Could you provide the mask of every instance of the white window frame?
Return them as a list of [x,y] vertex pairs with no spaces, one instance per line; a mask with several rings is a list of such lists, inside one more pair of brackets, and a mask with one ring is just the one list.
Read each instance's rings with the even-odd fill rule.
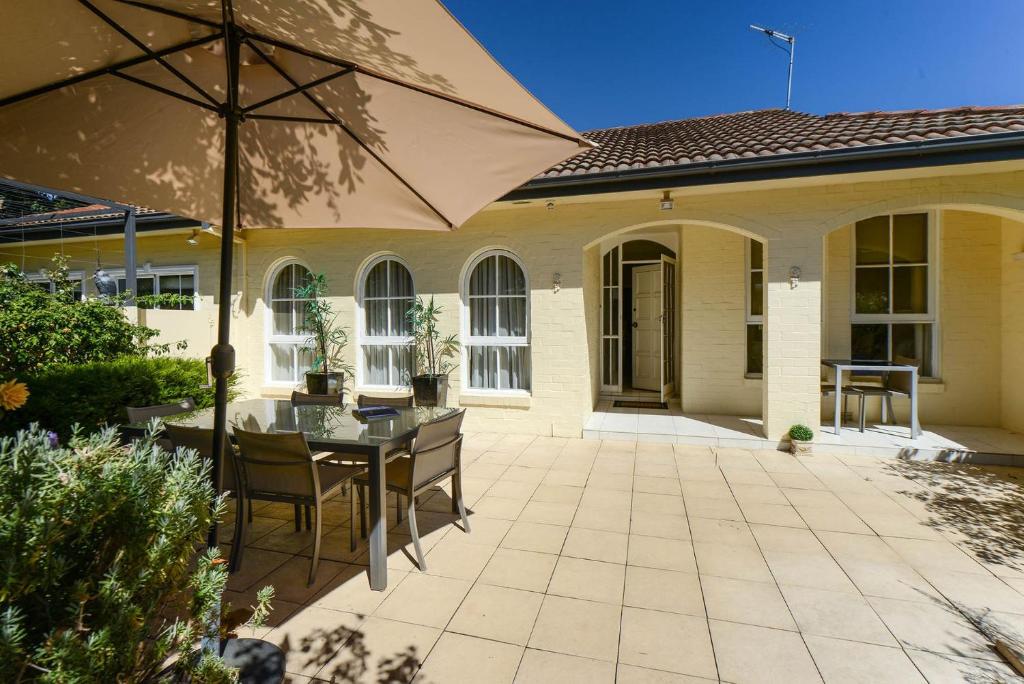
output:
[[[392,335],[384,336],[371,336],[366,333],[365,304],[367,298],[365,294],[366,280],[372,269],[382,262],[390,261],[400,265],[406,269],[412,281],[412,299],[416,298],[416,284],[412,269],[404,259],[395,254],[388,253],[379,255],[368,262],[361,271],[357,284],[356,320],[357,340],[357,374],[359,388],[393,391],[406,391],[410,389],[411,384],[393,384],[385,385],[366,383],[364,352],[364,346],[386,346],[393,347],[402,346],[413,347],[413,337]],[[396,300],[401,298],[390,296],[390,264],[388,268],[387,284],[389,297],[372,297],[371,300]],[[415,375],[415,357],[412,371]]]
[[[747,353],[747,328],[752,325],[761,325],[763,332],[766,287],[764,266],[766,253],[766,244],[759,241],[762,249],[762,264],[760,269],[752,268],[752,244],[756,238],[746,238],[745,243],[744,269],[745,275],[745,320],[743,334],[745,352],[743,361],[744,365],[743,372],[745,377],[755,379],[763,377],[763,373],[750,373],[746,367]],[[756,272],[762,273],[762,314],[758,315],[752,314],[751,303],[751,288],[752,280],[751,275]]]
[[[158,306],[152,307],[157,310],[174,311],[196,311],[200,309],[199,282],[199,270],[197,265],[172,265],[170,266],[145,266],[137,269],[137,277],[154,277],[154,294],[161,294],[159,281],[162,276],[192,276],[194,285],[193,309],[162,308]],[[104,269],[115,281],[126,277],[126,269]]]
[[[463,274],[460,291],[461,297],[461,365],[463,369],[461,395],[474,395],[531,396],[533,385],[533,367],[531,338],[532,330],[532,321],[530,275],[525,265],[518,255],[506,248],[489,248],[475,255],[470,261]],[[521,337],[509,336],[474,336],[470,334],[470,298],[490,298],[492,295],[469,295],[470,280],[476,267],[488,257],[505,256],[513,260],[522,270],[525,282],[525,301],[526,335]],[[526,347],[529,358],[529,390],[492,388],[476,388],[470,386],[471,378],[469,367],[469,348],[475,346],[511,346]],[[496,301],[501,298],[521,297],[519,295],[493,295]],[[499,276],[495,268],[495,278]]]
[[[68,280],[73,283],[77,282],[80,283],[82,290],[82,299],[77,301],[83,301],[88,298],[88,292],[86,291],[87,283],[85,276],[84,271],[77,270],[68,272]],[[25,274],[25,278],[28,282],[35,283],[48,283],[51,295],[56,293],[55,285],[52,279],[40,273],[32,273],[30,274]]]
[[[939,250],[941,227],[941,211],[921,209],[885,213],[866,217],[862,221],[885,215],[889,220],[889,264],[857,267],[856,221],[851,225],[850,270],[850,321],[852,341],[852,326],[859,324],[884,324],[888,326],[888,360],[892,359],[892,324],[931,324],[931,375],[921,377],[928,380],[941,378],[941,368],[938,277],[940,271]],[[858,268],[888,268],[889,274],[890,312],[893,305],[893,278],[892,245],[894,216],[924,214],[927,218],[928,244],[928,264],[915,263],[899,264],[899,266],[925,266],[927,270],[928,299],[926,313],[895,314],[861,314],[856,312],[856,280]]]
[[304,377],[299,371],[298,356],[296,352],[293,370],[296,376],[296,380],[274,380],[272,375],[273,363],[273,356],[272,345],[292,345],[298,347],[303,347],[309,338],[309,334],[300,334],[282,335],[273,333],[273,301],[306,301],[293,298],[276,300],[272,296],[274,284],[277,278],[286,267],[296,265],[301,267],[311,274],[312,270],[307,264],[297,259],[290,258],[277,262],[270,270],[270,275],[266,281],[264,305],[265,330],[264,359],[264,385],[268,387],[295,387],[304,384]]

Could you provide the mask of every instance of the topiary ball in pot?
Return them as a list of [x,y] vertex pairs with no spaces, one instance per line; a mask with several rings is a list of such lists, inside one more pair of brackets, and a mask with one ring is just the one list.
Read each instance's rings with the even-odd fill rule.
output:
[[814,435],[813,431],[808,427],[802,424],[798,424],[791,427],[788,433],[791,443],[791,453],[796,454],[802,454],[809,453]]

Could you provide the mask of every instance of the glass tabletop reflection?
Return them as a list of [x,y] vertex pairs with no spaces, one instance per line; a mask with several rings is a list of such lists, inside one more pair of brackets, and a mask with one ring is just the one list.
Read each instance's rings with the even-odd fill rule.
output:
[[[434,407],[397,408],[398,416],[362,422],[353,415],[354,403],[339,406],[293,405],[290,400],[251,399],[228,403],[227,411],[228,429],[229,433],[235,428],[255,432],[303,432],[310,443],[322,447],[330,446],[345,447],[371,447],[406,436],[422,424],[455,412],[454,408]],[[214,420],[214,408],[209,408],[191,413],[168,417],[163,421],[169,424],[212,429]]]

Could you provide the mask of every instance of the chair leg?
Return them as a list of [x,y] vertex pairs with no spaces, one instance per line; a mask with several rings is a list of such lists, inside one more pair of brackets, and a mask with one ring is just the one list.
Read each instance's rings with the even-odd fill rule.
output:
[[402,497],[400,494],[396,494],[396,520],[399,525],[402,521]]
[[294,504],[294,526],[296,532],[300,532],[302,527],[302,516],[300,504]]
[[891,394],[884,397],[884,398],[888,411],[889,424],[894,425],[898,424],[893,406]]
[[862,393],[858,399],[859,423],[859,431],[864,434],[865,431],[866,420],[865,411],[865,397]]
[[241,566],[242,549],[245,542],[244,537],[244,533],[246,526],[246,504],[244,496],[240,491],[236,495],[236,503],[235,526],[232,542],[232,548],[229,560],[229,572],[233,573],[239,570]]
[[408,517],[409,527],[417,559],[417,563],[420,571],[424,573],[427,568],[422,550],[421,544],[416,523],[415,504],[415,497],[408,497]]
[[848,413],[848,395],[844,394],[842,398],[842,415],[840,418],[840,424],[841,426],[845,418]]
[[359,485],[359,534],[363,539],[367,539],[367,491],[366,487]]
[[253,512],[253,502],[250,498],[248,505],[248,522],[251,523],[253,522],[254,513]]
[[311,508],[308,504],[305,507],[305,513],[306,531],[311,530],[312,526],[311,515]]
[[[307,586],[311,586],[314,584],[318,567],[321,545],[322,517],[320,513],[319,507],[315,507],[314,513],[315,517],[315,540],[309,576]],[[307,506],[307,511],[311,509]]]
[[[357,513],[356,498],[357,497],[356,486],[353,484],[350,488],[350,544],[350,551],[355,552],[357,545],[355,532],[356,518]],[[360,518],[362,513],[360,510]]]
[[463,499],[461,476],[461,472],[457,471],[453,477],[453,502],[457,508],[459,514],[460,514],[464,529],[467,534],[471,532],[470,526]]

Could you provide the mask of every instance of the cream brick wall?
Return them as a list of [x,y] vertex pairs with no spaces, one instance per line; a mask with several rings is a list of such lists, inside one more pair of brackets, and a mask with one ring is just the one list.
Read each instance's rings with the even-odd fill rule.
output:
[[[1005,163],[674,189],[674,210],[659,211],[657,191],[559,199],[549,212],[539,200],[526,205],[501,204],[480,213],[459,230],[451,233],[339,230],[246,230],[247,268],[236,255],[238,289],[245,290],[232,335],[249,394],[264,393],[265,295],[269,270],[282,259],[294,258],[328,275],[340,320],[353,327],[355,279],[360,266],[375,253],[392,252],[409,261],[419,294],[435,294],[445,308],[444,331],[460,331],[460,274],[474,254],[487,247],[509,248],[523,259],[530,281],[533,392],[528,399],[482,399],[459,395],[460,368],[453,377],[452,399],[470,407],[471,429],[578,435],[593,400],[596,382],[598,271],[594,247],[604,238],[631,230],[682,226],[680,369],[700,369],[681,378],[684,400],[713,396],[722,410],[740,414],[756,413],[757,386],[742,383],[742,240],[735,232],[766,241],[766,295],[765,376],[760,389],[767,434],[779,438],[793,422],[818,425],[820,406],[821,309],[824,236],[857,220],[889,211],[923,208],[982,210],[1011,220],[1024,218],[1024,163]],[[1019,348],[1022,326],[1019,310],[1020,262],[1007,265],[1008,251],[1020,236],[1021,224],[1007,221],[1001,248],[984,222],[964,222],[958,254],[944,253],[961,274],[943,284],[943,320],[962,317],[965,322],[943,350],[943,369],[972,367],[963,357],[990,341],[994,310],[1006,321],[992,356],[1019,378],[1019,357],[1006,347]],[[200,248],[186,248],[184,235],[143,236],[139,240],[140,260],[160,265],[198,263],[202,304],[198,312],[166,312],[165,335],[195,338],[190,353],[203,356],[210,341],[219,241],[204,234]],[[1021,381],[995,379],[989,368],[981,374],[1011,396],[1001,408],[966,385],[947,386],[945,394],[922,399],[925,419],[959,419],[961,409],[976,401],[979,412],[1019,426]],[[830,353],[845,344],[836,303],[849,297],[840,285],[827,291]],[[837,233],[829,237],[829,284],[843,276],[842,236]],[[716,342],[723,358],[720,367],[710,363],[699,343],[699,333]],[[66,242],[81,261],[94,263],[91,241]],[[701,299],[714,296],[724,312],[719,319],[703,317]],[[717,279],[726,291],[714,293],[687,266]],[[800,286],[790,290],[788,273],[793,265],[802,269]],[[700,251],[706,247],[723,258],[716,269]],[[553,274],[561,274],[561,291],[554,293]],[[694,227],[707,239],[689,242]],[[1002,281],[990,271],[1002,260]],[[735,325],[735,341],[723,334]],[[725,378],[726,359],[735,374]],[[30,249],[53,252],[53,245]],[[695,260],[688,264],[687,243]],[[686,351],[706,358],[687,358]]]
[[1013,255],[1024,253],[1024,223],[1003,219],[1002,236],[1000,251],[1002,271],[1001,289],[1002,339],[1001,354],[1002,426],[1018,432],[1024,432],[1024,259],[1015,259]]
[[745,326],[746,322],[746,268],[745,237],[736,233],[700,225],[684,225],[681,234],[680,275],[682,282],[682,345],[681,356],[682,376],[681,399],[684,412],[703,414],[737,414],[749,416],[761,416],[761,381],[745,378],[746,352]]

